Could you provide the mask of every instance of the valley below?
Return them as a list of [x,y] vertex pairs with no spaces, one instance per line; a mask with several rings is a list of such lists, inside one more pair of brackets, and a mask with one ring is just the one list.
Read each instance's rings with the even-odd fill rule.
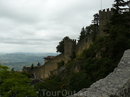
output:
[[52,56],[58,55],[55,53],[11,53],[5,54],[7,53],[3,54],[0,54],[0,63],[5,66],[8,66],[10,70],[12,69],[16,71],[21,71],[24,66],[28,67],[32,65],[33,63],[34,67],[35,65],[36,67],[39,62],[41,66],[42,65],[44,64],[44,60],[43,57],[46,57],[51,55]]

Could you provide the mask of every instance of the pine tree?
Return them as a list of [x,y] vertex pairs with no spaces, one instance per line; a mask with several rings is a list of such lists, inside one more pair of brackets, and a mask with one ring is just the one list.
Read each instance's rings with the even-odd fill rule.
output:
[[86,32],[84,28],[84,26],[81,30],[79,38],[78,42],[79,41],[80,41],[86,37]]
[[39,62],[38,62],[37,66],[41,66]]
[[122,0],[116,0],[117,3],[116,3],[115,7],[116,9],[114,14],[111,19],[110,23],[107,24],[106,27],[108,29],[104,30],[108,32],[106,33],[109,33],[109,37],[108,41],[110,41],[109,44],[108,43],[106,49],[109,55],[108,55],[109,57],[117,60],[118,58],[119,60],[125,50],[129,48],[130,48],[129,41],[130,43],[130,22],[129,24],[130,18],[130,12],[127,12],[119,13],[124,9],[120,8],[120,7],[124,5],[125,2]]
[[93,24],[99,26],[99,14],[95,14],[93,15],[94,19],[92,21]]
[[114,0],[115,4],[113,4],[114,11],[117,15],[118,14],[122,13],[122,10],[124,9],[120,8],[126,5],[126,2],[123,0],[115,0],[115,2]]
[[34,69],[34,64],[32,62],[31,69],[31,70]]

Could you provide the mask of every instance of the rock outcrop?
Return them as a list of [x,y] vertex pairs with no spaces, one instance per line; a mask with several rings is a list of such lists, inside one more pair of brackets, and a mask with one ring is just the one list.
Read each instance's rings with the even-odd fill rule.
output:
[[101,79],[98,81],[94,83],[90,86],[90,88],[83,89],[77,93],[71,96],[67,96],[70,97],[130,97],[130,50],[126,50],[124,53],[124,54],[119,63],[117,68],[113,69],[115,70],[103,79]]

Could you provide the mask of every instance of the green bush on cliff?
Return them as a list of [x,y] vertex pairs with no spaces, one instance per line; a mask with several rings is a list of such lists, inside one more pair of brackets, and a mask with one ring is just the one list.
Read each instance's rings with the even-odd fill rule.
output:
[[[71,90],[73,90],[77,92],[83,88],[84,87],[89,87],[87,86],[88,84],[87,83],[89,80],[88,81],[86,77],[87,75],[88,74],[81,72],[77,73],[73,73],[69,76],[68,83],[68,88]],[[86,83],[86,81],[87,81],[87,82]],[[91,81],[90,82],[91,84]]]
[[39,91],[38,97],[62,97],[62,91],[66,88],[66,84],[57,77],[57,75],[53,74],[51,75],[49,75],[51,76],[43,81],[45,82],[41,82],[35,85],[35,89],[38,91]]
[[27,78],[28,77],[24,75],[20,72],[10,71],[9,72],[8,67],[4,66],[3,67],[0,63],[0,95],[3,97],[24,97],[28,96],[29,97],[36,96],[36,94],[33,87],[30,85],[30,82],[31,80]]
[[63,65],[64,67],[64,63],[65,64],[63,60],[61,60],[61,61],[57,63],[58,67],[59,70]]

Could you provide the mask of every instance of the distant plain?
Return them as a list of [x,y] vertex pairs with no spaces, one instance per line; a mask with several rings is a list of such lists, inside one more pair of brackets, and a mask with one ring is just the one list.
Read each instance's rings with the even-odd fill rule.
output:
[[27,67],[32,65],[33,63],[35,67],[36,65],[37,67],[38,61],[42,66],[44,64],[44,60],[43,57],[51,56],[55,56],[58,54],[56,53],[0,53],[0,63],[5,66],[8,66],[10,70],[14,68],[15,71],[21,71],[24,65],[25,66]]

